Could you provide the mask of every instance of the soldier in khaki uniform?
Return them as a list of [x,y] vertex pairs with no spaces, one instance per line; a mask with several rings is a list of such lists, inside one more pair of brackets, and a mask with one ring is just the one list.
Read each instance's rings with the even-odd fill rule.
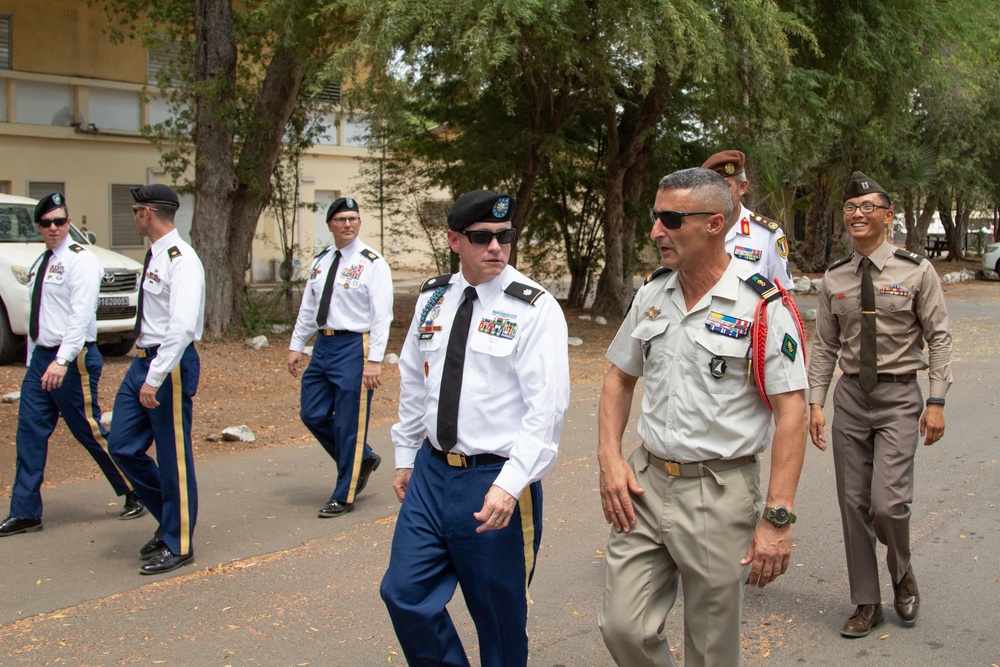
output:
[[[626,667],[671,667],[675,664],[663,626],[681,585],[684,590],[685,666],[735,667],[741,663],[740,626],[744,580],[762,588],[787,570],[791,549],[794,496],[803,460],[806,438],[806,374],[799,333],[790,311],[776,299],[767,303],[769,331],[762,360],[765,368],[764,387],[774,409],[772,416],[749,377],[750,329],[757,304],[777,291],[771,283],[758,277],[727,255],[723,237],[732,206],[725,181],[711,170],[696,168],[673,173],[662,179],[654,202],[652,236],[665,267],[653,273],[638,293],[607,355],[611,363],[604,382],[599,411],[599,454],[602,509],[613,528],[609,537],[604,607],[598,620],[605,643],[617,664]],[[646,386],[637,430],[643,442],[626,461],[622,453],[622,441],[637,380],[641,376]],[[774,449],[764,512],[758,458],[770,443]]]
[[712,155],[701,166],[715,171],[724,177],[729,188],[733,204],[733,214],[727,222],[726,249],[739,263],[773,282],[779,282],[784,288],[791,288],[792,280],[787,260],[789,249],[787,238],[778,222],[749,210],[740,202],[750,185],[745,173],[745,154],[737,150],[727,150]]
[[[823,406],[837,360],[843,373],[834,391],[833,451],[852,602],[858,607],[843,625],[842,636],[864,637],[883,620],[875,538],[887,546],[887,565],[893,583],[895,611],[904,625],[914,625],[921,602],[911,562],[909,526],[914,457],[920,435],[929,446],[944,435],[944,400],[952,380],[950,365],[952,346],[948,316],[939,278],[930,261],[886,243],[884,229],[895,217],[889,197],[877,182],[856,170],[844,196],[844,222],[853,241],[853,254],[832,264],[824,276],[818,310],[816,335],[809,366],[810,438],[819,449],[826,450]],[[915,373],[929,367],[929,395],[925,407]]]

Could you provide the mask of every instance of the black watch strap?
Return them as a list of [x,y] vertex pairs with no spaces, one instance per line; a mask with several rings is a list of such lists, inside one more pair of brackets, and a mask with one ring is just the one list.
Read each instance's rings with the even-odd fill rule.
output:
[[939,405],[943,407],[945,404],[945,398],[931,397],[926,400],[926,404],[928,407],[932,405]]

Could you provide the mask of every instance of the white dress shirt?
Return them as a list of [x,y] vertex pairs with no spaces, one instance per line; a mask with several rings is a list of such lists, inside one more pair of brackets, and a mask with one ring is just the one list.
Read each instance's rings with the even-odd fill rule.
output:
[[735,224],[726,235],[725,247],[727,251],[742,266],[760,274],[772,282],[779,281],[782,287],[789,289],[793,286],[787,260],[788,241],[781,227],[773,231],[753,221],[754,213],[741,204],[740,216]]

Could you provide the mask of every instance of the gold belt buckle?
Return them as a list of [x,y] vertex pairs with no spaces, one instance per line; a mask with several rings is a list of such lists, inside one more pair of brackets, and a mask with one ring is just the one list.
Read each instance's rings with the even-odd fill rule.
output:
[[457,467],[466,468],[467,466],[466,456],[464,454],[453,452],[447,452],[446,455],[448,464],[453,467]]
[[664,461],[664,468],[668,475],[673,476],[680,476],[680,464],[676,462],[672,461]]

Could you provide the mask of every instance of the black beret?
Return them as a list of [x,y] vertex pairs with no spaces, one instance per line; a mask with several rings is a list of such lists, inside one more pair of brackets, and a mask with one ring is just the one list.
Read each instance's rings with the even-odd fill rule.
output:
[[137,188],[130,188],[130,192],[136,204],[148,205],[152,207],[159,206],[163,206],[175,209],[179,208],[179,199],[175,191],[166,185],[160,184],[150,184]]
[[736,150],[727,150],[715,154],[709,157],[701,166],[708,169],[715,171],[724,177],[733,176],[744,171],[745,161],[745,156],[743,152]]
[[339,198],[332,203],[328,209],[326,216],[326,221],[329,222],[335,214],[343,210],[348,210],[360,214],[360,209],[355,199],[347,197],[349,198]]
[[874,193],[879,193],[888,196],[885,190],[875,181],[860,171],[855,171],[844,193],[844,201],[852,198]]
[[50,211],[60,208],[66,207],[65,197],[60,193],[56,192],[43,197],[37,204],[34,211],[34,223],[40,222],[42,216]]
[[509,195],[501,194],[488,190],[476,190],[464,194],[458,198],[448,214],[447,220],[449,228],[455,231],[460,231],[477,222],[502,222],[511,220],[516,208],[515,202]]

